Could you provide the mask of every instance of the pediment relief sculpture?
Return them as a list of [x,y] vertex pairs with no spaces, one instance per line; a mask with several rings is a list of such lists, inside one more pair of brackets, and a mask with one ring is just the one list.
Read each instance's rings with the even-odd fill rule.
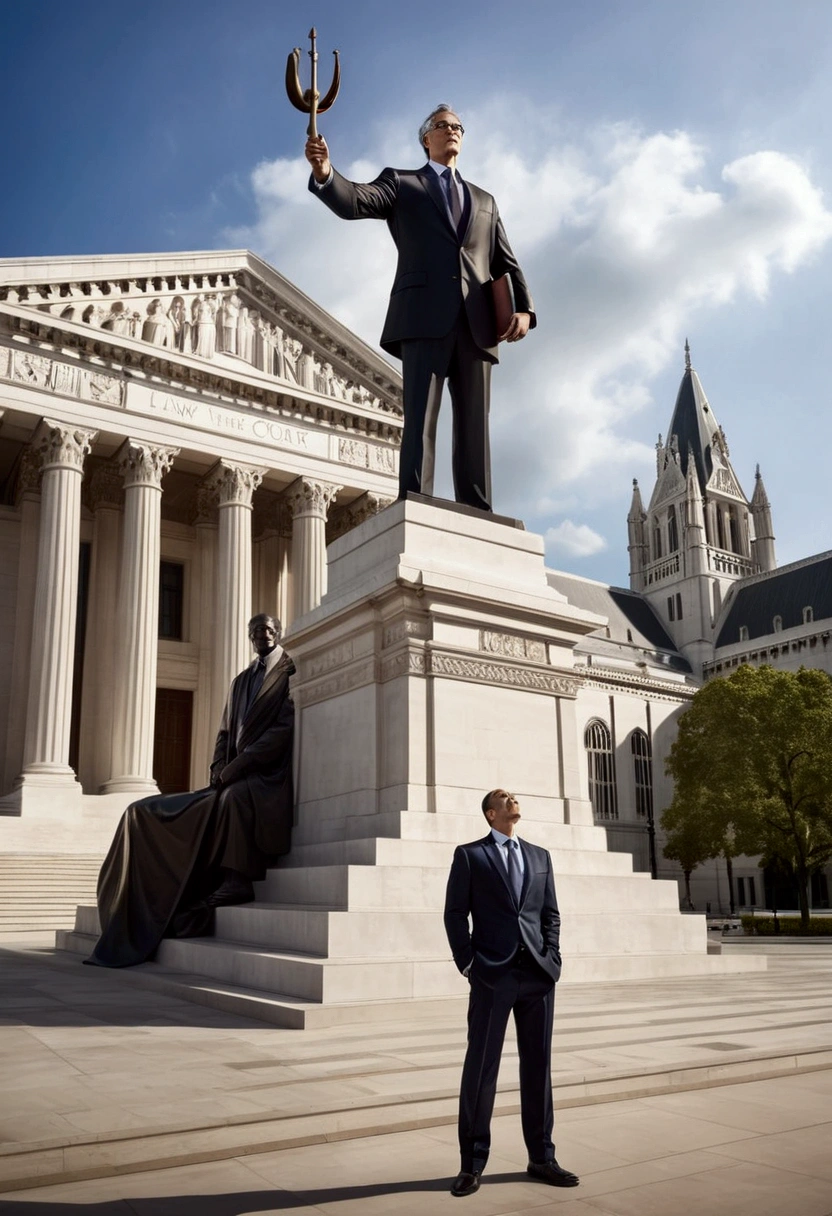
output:
[[341,401],[386,413],[401,411],[397,393],[382,398],[375,389],[335,368],[332,361],[311,349],[279,322],[292,316],[288,308],[269,310],[265,289],[248,291],[238,288],[234,275],[182,277],[61,285],[40,284],[0,289],[10,302],[34,307],[37,311],[86,325],[165,350],[212,361],[230,368],[240,361],[280,381]]

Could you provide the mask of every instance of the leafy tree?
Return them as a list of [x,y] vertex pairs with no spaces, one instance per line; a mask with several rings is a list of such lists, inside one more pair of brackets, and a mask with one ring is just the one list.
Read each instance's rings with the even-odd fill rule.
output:
[[713,848],[710,825],[702,808],[686,808],[674,801],[663,814],[661,822],[667,837],[663,850],[664,856],[679,863],[684,875],[685,885],[685,903],[688,909],[693,910],[694,906],[691,896],[690,879],[693,871],[699,864],[714,857],[717,851]]
[[798,673],[742,665],[727,679],[713,679],[695,694],[690,707],[680,719],[678,733],[667,762],[667,772],[675,779],[675,800],[661,820],[673,838],[688,823],[704,854],[699,861],[723,853],[728,859],[741,853],[776,858],[790,869],[796,879],[802,923],[809,925],[808,888],[809,877],[832,857],[832,680],[824,671],[801,669]]

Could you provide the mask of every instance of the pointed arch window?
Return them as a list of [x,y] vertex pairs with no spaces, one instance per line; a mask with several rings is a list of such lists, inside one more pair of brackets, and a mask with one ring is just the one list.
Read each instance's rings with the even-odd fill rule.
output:
[[638,818],[652,821],[653,797],[652,753],[650,740],[644,730],[638,729],[631,734],[631,748],[635,785],[635,802],[636,814]]
[[676,552],[679,548],[679,539],[677,517],[675,507],[671,505],[668,511],[667,523],[668,531],[668,553]]
[[659,521],[656,519],[653,529],[653,555],[655,561],[662,557],[662,542],[661,527]]
[[590,722],[586,729],[584,739],[587,755],[590,800],[592,804],[594,816],[597,820],[618,820],[617,796],[615,774],[615,764],[610,731],[605,723],[597,719]]

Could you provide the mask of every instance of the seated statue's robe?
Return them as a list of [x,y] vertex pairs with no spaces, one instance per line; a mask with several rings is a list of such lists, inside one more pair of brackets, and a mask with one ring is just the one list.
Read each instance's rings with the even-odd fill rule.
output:
[[[87,963],[115,967],[135,965],[152,957],[163,937],[199,936],[213,932],[214,909],[204,901],[222,882],[224,868],[235,869],[254,881],[264,878],[268,864],[289,851],[293,814],[292,756],[294,712],[288,685],[294,666],[285,651],[269,670],[253,701],[250,695],[257,668],[257,659],[232,682],[217,738],[211,769],[212,786],[194,792],[151,796],[131,804],[124,813],[99,877],[97,896],[102,935]],[[223,786],[213,784],[225,769]]]

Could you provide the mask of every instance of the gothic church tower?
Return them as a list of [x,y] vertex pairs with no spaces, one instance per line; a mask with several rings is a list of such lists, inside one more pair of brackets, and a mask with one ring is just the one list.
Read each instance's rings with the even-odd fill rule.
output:
[[649,599],[697,675],[713,654],[713,627],[728,590],[738,579],[776,567],[770,505],[758,470],[752,501],[744,495],[730,461],[727,443],[690,361],[690,348],[686,341],[684,370],[666,443],[657,443],[657,480],[646,512],[636,481],[628,521],[631,588]]

